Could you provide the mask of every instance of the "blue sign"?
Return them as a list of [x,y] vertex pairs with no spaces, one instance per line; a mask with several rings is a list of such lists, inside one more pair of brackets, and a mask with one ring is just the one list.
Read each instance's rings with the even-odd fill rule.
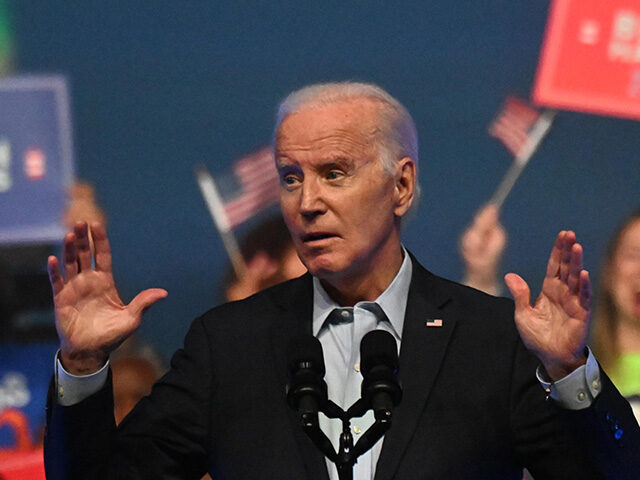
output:
[[66,192],[73,179],[73,161],[68,93],[64,78],[56,76],[32,76],[0,79],[0,244],[37,243],[57,242],[64,234],[62,220],[66,202]]
[[[9,408],[22,412],[28,420],[31,440],[36,444],[40,437],[45,423],[45,409],[47,390],[54,371],[54,359],[55,353],[59,347],[57,343],[2,343],[0,347],[0,412]],[[15,447],[15,433],[7,427],[0,428],[0,449]]]

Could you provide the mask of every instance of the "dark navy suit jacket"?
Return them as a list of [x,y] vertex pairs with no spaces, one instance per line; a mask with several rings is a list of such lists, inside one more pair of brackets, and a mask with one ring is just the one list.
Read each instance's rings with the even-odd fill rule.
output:
[[[432,275],[415,261],[400,351],[400,375],[405,397],[395,411],[393,425],[386,435],[376,471],[375,480],[398,479],[521,479],[523,465],[538,479],[640,478],[640,431],[629,406],[603,374],[603,390],[589,409],[570,412],[545,399],[545,393],[534,375],[538,362],[523,346],[513,321],[513,302],[496,298]],[[309,274],[258,293],[246,300],[216,307],[194,321],[182,348],[173,357],[170,370],[116,430],[113,424],[111,382],[100,391],[71,408],[57,405],[50,391],[45,449],[46,471],[49,479],[131,478],[136,479],[198,479],[208,470],[215,480],[238,479],[328,479],[324,459],[301,429],[286,402],[286,349],[291,338],[303,332],[311,333],[313,283]],[[427,320],[442,319],[442,327],[426,327]]]

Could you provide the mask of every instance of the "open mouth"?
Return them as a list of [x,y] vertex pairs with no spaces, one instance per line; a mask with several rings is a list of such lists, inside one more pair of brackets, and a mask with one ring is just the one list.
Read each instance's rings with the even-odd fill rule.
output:
[[335,235],[323,232],[315,232],[313,233],[306,234],[302,236],[302,242],[307,243],[322,240],[330,238],[335,237]]

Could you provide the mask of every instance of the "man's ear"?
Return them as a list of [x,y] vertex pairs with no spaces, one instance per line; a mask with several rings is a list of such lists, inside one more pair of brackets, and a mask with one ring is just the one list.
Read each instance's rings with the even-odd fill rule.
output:
[[414,160],[409,157],[405,157],[397,162],[395,172],[395,184],[394,188],[395,204],[394,214],[399,217],[403,217],[409,209],[414,199],[417,177],[416,165]]

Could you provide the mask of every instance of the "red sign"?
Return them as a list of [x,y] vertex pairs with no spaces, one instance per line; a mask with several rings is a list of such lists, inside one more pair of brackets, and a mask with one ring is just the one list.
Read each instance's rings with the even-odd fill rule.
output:
[[555,0],[552,4],[533,93],[535,103],[550,107],[640,119],[640,0]]
[[28,419],[24,413],[19,410],[11,408],[6,408],[0,412],[0,427],[8,427],[14,432],[16,440],[15,448],[11,449],[0,449],[0,478],[8,480],[45,480],[45,476],[43,455],[43,451],[41,446],[32,445],[29,435]]

